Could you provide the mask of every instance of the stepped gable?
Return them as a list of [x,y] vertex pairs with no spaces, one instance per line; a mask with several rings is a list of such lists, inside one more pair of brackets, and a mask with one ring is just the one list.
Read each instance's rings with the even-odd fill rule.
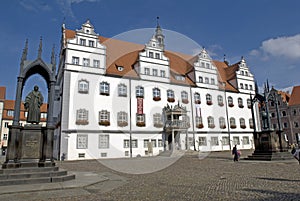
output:
[[[138,62],[139,52],[144,51],[145,45],[138,44],[134,43],[106,37],[98,36],[100,43],[106,46],[106,57],[107,75],[137,78],[139,77],[137,72],[134,70],[133,65]],[[191,55],[170,51],[165,50],[164,52],[165,56],[169,58],[170,64],[171,75],[170,76],[171,83],[180,84],[184,84],[192,86],[195,86],[194,78],[188,75],[194,70],[193,63],[197,60],[198,56]],[[239,68],[239,62],[230,66],[225,62],[218,61],[214,60],[213,62],[217,68],[219,73],[219,88],[222,89],[223,87],[221,83],[224,82],[226,83],[225,90],[235,92],[239,91],[227,81],[229,81],[236,78],[236,72]],[[76,33],[77,32],[73,30],[65,29],[65,43],[70,39],[75,38]],[[175,79],[175,74],[185,76],[186,80],[179,80]],[[124,69],[120,71],[116,68],[121,65]]]
[[276,93],[280,94],[283,102],[289,103],[289,102],[291,95],[288,93],[283,91],[279,91]]
[[289,103],[289,106],[298,105],[300,105],[300,86],[294,86],[291,94],[290,99],[288,103]]

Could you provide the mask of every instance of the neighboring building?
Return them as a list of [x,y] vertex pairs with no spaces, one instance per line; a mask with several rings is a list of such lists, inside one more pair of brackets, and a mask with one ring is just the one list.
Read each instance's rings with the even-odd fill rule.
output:
[[[93,25],[88,21],[78,30],[68,30],[63,26],[59,67],[57,75],[56,98],[56,111],[57,127],[54,138],[54,152],[56,159],[64,154],[67,160],[145,156],[149,154],[149,143],[154,156],[166,149],[171,148],[169,144],[175,144],[177,149],[193,149],[207,151],[229,150],[233,145],[237,144],[239,149],[247,149],[254,148],[253,139],[253,122],[251,108],[250,94],[255,94],[255,82],[244,58],[235,64],[230,65],[225,61],[214,61],[205,49],[195,56],[167,51],[162,30],[158,24],[153,36],[146,45],[141,45],[104,37],[96,34]],[[169,110],[169,118],[163,111],[164,107],[179,108],[175,111]],[[165,128],[170,116],[172,116],[171,128]],[[258,116],[256,105],[254,111],[254,117]]]
[[[15,101],[13,100],[6,100],[5,94],[6,90],[6,88],[4,87],[0,87],[0,112],[2,111],[1,115],[0,113],[1,119],[1,127],[0,134],[1,144],[4,149],[6,149],[7,145],[8,138],[9,132],[9,126],[12,125],[14,113],[14,107]],[[47,113],[47,104],[44,103],[41,107],[41,123],[44,127],[46,125]],[[24,108],[24,104],[22,102],[21,106],[20,117],[20,125],[23,126],[26,124],[26,119],[27,113]],[[3,105],[3,109],[1,111],[1,105]]]
[[[2,86],[0,86],[0,125],[3,125],[2,124],[2,120],[4,107],[4,103],[6,95],[6,88]],[[6,137],[4,138],[4,136],[2,134],[2,126],[1,126],[0,135],[0,149],[4,146],[4,142],[3,138],[5,139],[6,139]],[[1,155],[1,151],[0,153]]]
[[290,143],[292,144],[294,143],[300,145],[300,86],[295,86],[292,91],[289,102],[289,110],[290,118],[291,136],[290,140],[291,139]]

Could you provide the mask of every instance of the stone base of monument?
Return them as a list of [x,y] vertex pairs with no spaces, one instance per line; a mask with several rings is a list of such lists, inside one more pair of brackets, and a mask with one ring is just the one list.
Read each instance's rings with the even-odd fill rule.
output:
[[43,127],[40,125],[29,124],[24,126],[10,126],[9,131],[8,147],[7,151],[6,160],[2,165],[2,169],[0,169],[0,186],[3,185],[30,184],[37,183],[60,182],[75,179],[75,175],[68,175],[66,171],[60,171],[55,165],[52,154],[54,127]]
[[269,130],[271,131],[265,131],[258,133],[255,139],[255,151],[245,159],[248,160],[259,160],[263,161],[280,160],[289,160],[293,159],[292,153],[288,152],[286,141],[285,143],[283,136],[281,136],[281,149],[280,146],[280,142],[279,135],[281,135],[282,134],[277,132],[279,131],[275,131]]
[[45,167],[27,168],[23,167],[25,168],[5,169],[0,169],[0,186],[14,185],[29,184],[45,183],[58,182],[62,182],[70,180],[75,179],[75,175],[73,174],[69,175],[66,170],[61,170],[60,171],[58,167]]

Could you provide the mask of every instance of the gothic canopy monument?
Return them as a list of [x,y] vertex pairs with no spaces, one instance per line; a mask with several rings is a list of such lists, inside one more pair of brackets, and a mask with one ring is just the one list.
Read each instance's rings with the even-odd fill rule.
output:
[[[37,167],[55,166],[53,155],[53,137],[55,128],[53,118],[53,114],[55,86],[56,78],[55,79],[56,65],[54,49],[52,49],[51,60],[51,64],[46,64],[41,57],[42,51],[42,38],[40,41],[37,58],[33,61],[27,60],[28,44],[27,40],[21,59],[19,75],[17,81],[15,104],[13,123],[9,128],[9,133],[8,146],[6,159],[1,168]],[[40,123],[40,108],[44,101],[43,95],[39,90],[39,86],[34,86],[34,89],[25,97],[24,106],[28,113],[27,118],[27,123],[23,126],[19,125],[20,119],[20,112],[22,93],[26,80],[34,74],[38,74],[42,76],[47,83],[48,91],[48,100],[47,119],[46,126],[42,126]]]

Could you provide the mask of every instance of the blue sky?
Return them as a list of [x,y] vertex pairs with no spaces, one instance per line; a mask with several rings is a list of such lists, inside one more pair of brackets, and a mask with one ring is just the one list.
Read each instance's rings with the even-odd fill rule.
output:
[[[1,29],[0,34],[1,41],[0,46],[0,86],[7,86],[7,98],[14,100],[17,77],[20,61],[26,38],[29,40],[29,52],[28,59],[33,60],[37,57],[38,45],[41,36],[43,40],[43,57],[46,62],[50,62],[51,47],[55,45],[56,54],[59,54],[61,31],[61,26],[64,21],[67,28],[76,30],[89,18],[98,33],[106,37],[113,37],[122,33],[137,29],[152,28],[156,27],[156,16],[160,17],[159,22],[162,28],[173,31],[191,39],[200,46],[205,46],[214,60],[223,60],[224,54],[230,63],[234,63],[240,60],[241,56],[244,56],[260,87],[268,79],[270,84],[277,88],[287,90],[290,86],[300,85],[300,28],[299,24],[300,18],[300,1],[296,0],[281,1],[277,0],[253,0],[249,1],[225,0],[155,0],[149,1],[133,0],[24,0],[16,1],[7,0],[1,1],[0,12]],[[42,79],[38,76],[34,76],[26,83],[24,93],[32,88],[34,81]],[[40,88],[46,92],[45,82]]]

